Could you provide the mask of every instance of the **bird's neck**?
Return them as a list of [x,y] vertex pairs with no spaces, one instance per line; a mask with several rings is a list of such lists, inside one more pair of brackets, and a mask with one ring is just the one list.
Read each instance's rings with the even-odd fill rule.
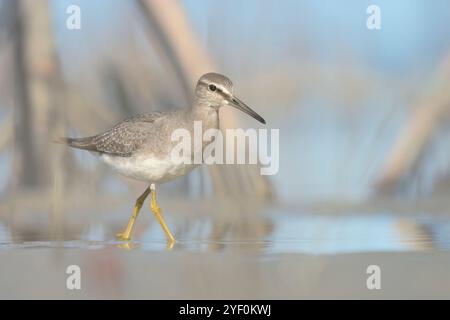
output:
[[206,130],[210,128],[219,128],[219,120],[218,109],[213,108],[202,104],[196,104],[191,110],[191,119],[194,121],[200,121],[202,122],[203,130]]

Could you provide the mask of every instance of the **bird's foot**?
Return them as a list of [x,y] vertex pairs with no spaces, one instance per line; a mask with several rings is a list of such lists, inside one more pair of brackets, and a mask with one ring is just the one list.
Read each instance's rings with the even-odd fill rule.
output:
[[173,249],[175,242],[175,240],[168,240],[167,243],[166,247],[168,251],[171,251]]
[[120,233],[116,234],[116,236],[117,240],[122,241],[130,241],[131,239],[131,238],[123,233]]

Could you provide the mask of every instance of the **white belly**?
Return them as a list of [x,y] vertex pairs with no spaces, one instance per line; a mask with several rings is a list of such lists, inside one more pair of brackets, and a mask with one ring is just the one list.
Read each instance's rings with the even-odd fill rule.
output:
[[155,157],[145,157],[141,156],[135,157],[120,157],[103,154],[99,158],[120,174],[130,178],[151,183],[159,183],[166,182],[186,174],[198,165],[192,164],[176,163],[169,158],[163,159],[159,159]]

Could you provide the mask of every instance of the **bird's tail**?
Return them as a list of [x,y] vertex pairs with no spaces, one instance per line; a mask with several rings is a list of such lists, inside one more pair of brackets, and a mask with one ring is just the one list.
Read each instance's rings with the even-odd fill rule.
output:
[[93,137],[79,138],[60,137],[60,138],[54,140],[53,142],[67,145],[71,147],[81,149],[93,151],[97,151],[97,149],[93,141]]

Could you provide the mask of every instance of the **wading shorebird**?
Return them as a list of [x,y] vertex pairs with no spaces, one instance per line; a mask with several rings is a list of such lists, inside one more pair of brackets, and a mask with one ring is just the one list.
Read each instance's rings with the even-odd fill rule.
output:
[[[124,120],[105,132],[93,136],[82,138],[61,138],[56,141],[74,148],[86,150],[97,154],[102,161],[124,176],[145,182],[149,185],[143,193],[136,201],[133,212],[125,229],[122,233],[117,234],[118,240],[129,241],[135,222],[147,196],[151,193],[151,209],[166,235],[168,243],[172,245],[175,240],[162,215],[161,210],[156,201],[156,185],[185,175],[198,165],[193,164],[175,162],[170,155],[175,143],[171,137],[173,131],[181,128],[193,133],[195,121],[201,121],[203,129],[219,128],[219,109],[224,106],[230,105],[248,114],[265,125],[265,120],[233,94],[233,85],[230,79],[220,74],[214,73],[207,73],[199,79],[195,89],[194,103],[190,108],[167,112],[157,112],[134,116]],[[202,142],[202,150],[210,143]]]

